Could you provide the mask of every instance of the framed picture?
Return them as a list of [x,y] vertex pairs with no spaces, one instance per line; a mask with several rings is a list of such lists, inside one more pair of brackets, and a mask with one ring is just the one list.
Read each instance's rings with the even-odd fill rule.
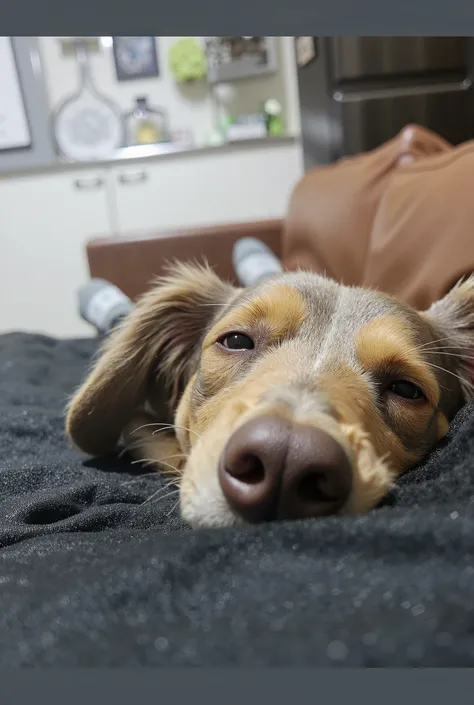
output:
[[113,48],[117,81],[125,81],[134,80],[159,76],[159,70],[155,37],[113,37]]
[[23,93],[21,85],[11,37],[0,37],[0,94],[2,98],[0,105],[0,151],[27,148],[31,146],[31,135],[26,112]]
[[255,36],[245,37],[206,37],[206,50],[208,61],[208,79],[211,83],[224,82],[275,72],[277,67],[275,38]]

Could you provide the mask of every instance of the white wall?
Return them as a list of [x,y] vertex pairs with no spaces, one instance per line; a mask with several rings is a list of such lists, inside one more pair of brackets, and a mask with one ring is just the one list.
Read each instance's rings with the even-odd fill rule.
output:
[[[214,112],[208,84],[185,87],[177,86],[168,69],[168,50],[177,37],[156,37],[160,76],[136,81],[117,82],[116,78],[112,47],[102,48],[101,53],[90,55],[90,65],[93,78],[99,90],[116,102],[123,111],[131,110],[136,96],[147,95],[152,105],[163,107],[168,114],[172,130],[191,129],[198,144],[205,142],[207,135],[213,126]],[[293,54],[293,37],[277,38],[277,56],[278,72],[271,74],[235,82],[236,96],[234,107],[235,112],[257,112],[263,99],[270,97],[279,99],[284,107],[286,127],[289,134],[299,135],[299,127],[296,70]],[[78,86],[78,71],[74,57],[63,57],[58,37],[40,37],[40,51],[50,104],[55,110],[64,99],[76,91]]]

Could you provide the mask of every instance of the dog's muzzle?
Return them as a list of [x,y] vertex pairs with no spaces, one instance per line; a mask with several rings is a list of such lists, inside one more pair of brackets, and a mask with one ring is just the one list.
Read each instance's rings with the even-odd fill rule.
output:
[[314,518],[338,513],[348,500],[352,487],[352,470],[350,461],[343,447],[328,433],[313,426],[294,423],[277,417],[268,415],[246,423],[233,433],[222,452],[219,463],[219,481],[226,500],[233,511],[247,522],[260,522],[272,520]]

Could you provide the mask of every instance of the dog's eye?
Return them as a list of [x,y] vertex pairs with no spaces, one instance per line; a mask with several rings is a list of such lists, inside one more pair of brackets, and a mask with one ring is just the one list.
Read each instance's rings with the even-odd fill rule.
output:
[[226,348],[232,350],[250,350],[254,348],[254,343],[252,339],[248,336],[244,334],[238,333],[230,333],[220,340],[221,345]]
[[389,384],[388,391],[401,397],[408,400],[417,400],[425,398],[425,396],[419,387],[415,384],[409,381],[405,380],[395,380]]

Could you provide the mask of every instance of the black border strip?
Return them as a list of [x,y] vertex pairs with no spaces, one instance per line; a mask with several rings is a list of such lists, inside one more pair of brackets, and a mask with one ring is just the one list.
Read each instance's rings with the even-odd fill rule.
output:
[[80,705],[97,703],[119,705],[151,703],[194,705],[201,703],[205,705],[242,705],[249,703],[280,705],[301,705],[318,703],[336,705],[341,703],[398,705],[402,702],[441,705],[452,702],[458,705],[471,704],[474,682],[474,671],[442,669],[438,670],[298,670],[210,670],[206,669],[182,670],[90,670],[60,671],[52,670],[0,671],[1,692],[0,703],[23,705],[34,703]]
[[0,19],[3,31],[13,35],[93,36],[97,35],[138,36],[150,34],[176,36],[242,35],[293,36],[312,34],[316,36],[341,35],[417,36],[440,35],[474,35],[474,4],[469,0],[410,0],[329,0],[258,0],[225,0],[183,0],[166,3],[153,0],[84,0],[80,2],[66,2],[62,0],[50,0],[46,3],[28,0],[0,3]]

